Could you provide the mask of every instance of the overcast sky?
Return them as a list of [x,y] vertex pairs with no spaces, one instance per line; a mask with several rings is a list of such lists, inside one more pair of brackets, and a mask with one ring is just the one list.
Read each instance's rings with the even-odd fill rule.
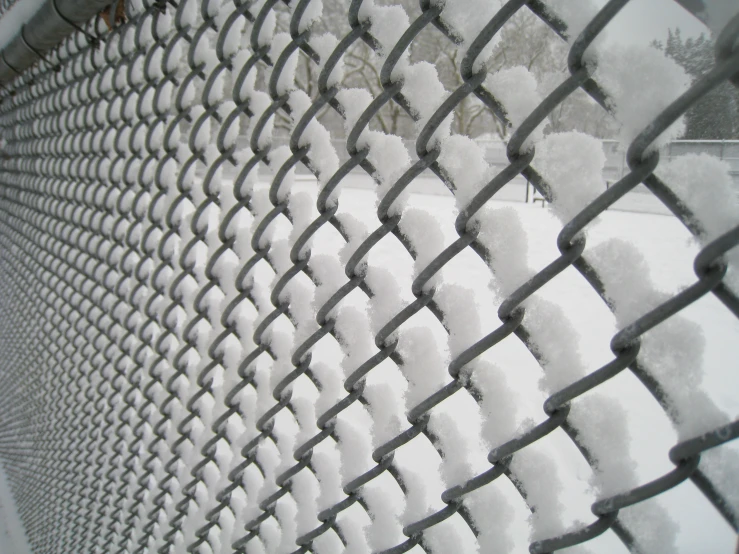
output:
[[[644,44],[648,44],[655,39],[665,42],[668,28],[679,28],[684,37],[691,36],[696,37],[703,32],[709,34],[707,27],[673,0],[631,0],[619,13],[609,25],[607,29],[609,39],[621,42]],[[729,5],[739,6],[738,0],[711,0],[715,2],[725,2]],[[607,0],[596,0],[597,5],[604,5]]]

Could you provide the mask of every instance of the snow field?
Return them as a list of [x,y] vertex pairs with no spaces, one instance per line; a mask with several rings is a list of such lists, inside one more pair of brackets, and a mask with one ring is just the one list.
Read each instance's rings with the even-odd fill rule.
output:
[[[678,437],[661,409],[631,374],[625,372],[573,403],[572,423],[582,422],[582,440],[603,456],[594,475],[565,434],[558,430],[530,448],[532,459],[521,455],[516,467],[525,475],[530,464],[549,464],[546,480],[531,484],[532,491],[542,487],[542,521],[534,521],[534,537],[543,538],[578,521],[591,521],[588,506],[594,500],[661,476],[672,468],[665,454]],[[435,409],[430,425],[442,444],[454,444],[453,452],[474,452],[478,454],[443,462],[420,437],[400,449],[396,456],[424,478],[425,491],[408,499],[413,513],[425,515],[444,506],[438,500],[443,489],[485,468],[484,445],[502,442],[543,419],[540,367],[515,337],[509,337],[474,362],[473,380],[486,369],[499,378],[478,387],[488,393],[479,409],[462,390]],[[367,394],[374,446],[401,427],[403,402],[408,410],[425,395],[446,382],[444,368],[449,359],[445,336],[438,323],[421,312],[401,327],[399,347],[408,364],[399,368],[405,379],[385,361],[368,375]],[[675,219],[666,217],[610,211],[588,232],[588,252],[608,245],[617,237],[624,237],[638,253],[655,263],[648,266],[659,289],[672,294],[695,280],[690,265],[698,247]],[[570,321],[569,347],[560,353],[578,361],[583,374],[607,362],[612,357],[608,345],[618,323],[580,275],[568,268],[536,294],[550,310],[540,317],[563,316]],[[476,255],[464,250],[443,269],[439,290],[473,291],[471,310],[463,310],[464,293],[453,300],[465,319],[467,342],[500,324],[494,314],[501,299],[494,290],[510,291],[517,280],[530,274],[532,269],[512,269],[512,277],[492,286],[489,272]],[[701,327],[709,343],[704,352],[702,385],[713,402],[735,416],[737,400],[727,393],[729,375],[720,369],[730,352],[731,336],[738,328],[732,317],[714,298],[705,297],[685,311],[689,318]],[[655,523],[661,520],[675,537],[678,552],[702,541],[705,525],[712,525],[712,538],[730,546],[734,537],[720,519],[709,521],[710,507],[689,482],[666,494],[680,498],[681,511],[670,501],[670,517],[679,522],[680,530],[666,516],[661,499],[621,512],[652,512]],[[539,206],[493,202],[490,210],[515,226],[509,236],[517,238],[519,246],[508,254],[508,261],[520,260],[520,242],[528,242],[527,267],[540,268],[558,256],[554,239],[562,224]],[[410,222],[437,222],[444,241],[431,240],[438,251],[455,239],[453,197],[415,194],[411,196]],[[411,278],[417,273],[412,260],[392,236],[384,238],[366,257],[370,268],[392,266],[401,291],[409,291]],[[529,540],[526,510],[511,483],[502,478],[485,488],[496,491],[515,515],[513,524],[505,526],[510,544],[525,548]],[[369,190],[344,189],[339,197],[340,217],[360,217],[372,225],[375,194]],[[313,255],[324,261],[344,242],[327,236],[314,240]],[[608,532],[589,546],[593,551],[620,552],[624,549]],[[471,538],[469,530],[454,517],[443,525],[456,525],[456,533]],[[296,184],[301,193],[311,193],[312,185],[302,181]],[[562,342],[561,330],[558,337],[542,337],[553,346]],[[414,378],[414,366],[422,368],[425,379]],[[535,451],[545,451],[545,461],[536,461]],[[353,458],[358,473],[369,468]],[[630,518],[637,536],[639,517]],[[323,354],[318,346],[314,351],[314,361]],[[366,325],[354,315],[354,325]],[[363,356],[372,353],[368,341]],[[595,407],[608,406],[607,415]],[[386,488],[397,486],[385,479]],[[355,416],[366,421],[360,410]],[[610,430],[605,436],[596,429]],[[598,421],[597,428],[586,422]]]

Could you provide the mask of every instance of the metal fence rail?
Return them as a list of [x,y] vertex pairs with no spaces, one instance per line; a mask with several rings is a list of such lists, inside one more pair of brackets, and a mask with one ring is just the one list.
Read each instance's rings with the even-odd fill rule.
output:
[[[434,409],[461,394],[484,406],[492,394],[478,379],[480,356],[515,335],[548,373],[552,359],[527,316],[529,298],[569,267],[580,273],[611,309],[617,309],[607,288],[609,270],[588,261],[587,225],[642,182],[697,238],[705,235],[699,219],[655,172],[661,160],[651,143],[699,98],[739,73],[739,17],[729,22],[717,40],[716,66],[652,120],[628,147],[628,173],[571,217],[555,240],[562,256],[512,288],[497,309],[500,324],[472,343],[458,344],[461,302],[449,301],[437,276],[458,254],[471,251],[493,269],[498,255],[480,235],[480,220],[488,203],[505,184],[522,174],[549,202],[554,192],[527,141],[550,111],[580,87],[606,110],[612,105],[583,56],[627,0],[610,0],[576,37],[541,0],[507,1],[473,37],[462,36],[439,3],[423,0],[407,26],[393,26],[399,12],[361,0],[352,0],[342,15],[347,33],[332,40],[311,33],[322,15],[319,1],[126,1],[127,20],[110,31],[98,20],[85,29],[104,41],[96,48],[81,31],[2,90],[0,129],[4,142],[0,164],[0,452],[33,552],[222,552],[449,551],[435,531],[454,521],[481,538],[496,516],[470,502],[470,497],[496,480],[509,480],[534,513],[542,513],[533,484],[520,474],[516,460],[547,435],[563,430],[597,474],[602,458],[570,415],[584,396],[624,370],[632,372],[674,421],[672,390],[639,355],[643,337],[706,294],[716,296],[734,316],[739,316],[739,299],[725,282],[725,253],[739,244],[739,225],[706,242],[695,260],[696,283],[621,326],[611,342],[613,360],[549,390],[541,422],[490,447],[484,471],[446,478],[441,507],[402,524],[402,540],[395,542],[382,513],[391,501],[380,494],[390,478],[408,506],[417,487],[394,453],[412,441],[430,441],[444,465],[465,462],[452,437],[433,425]],[[632,552],[647,549],[626,514],[629,508],[690,480],[736,531],[739,518],[729,499],[733,492],[714,483],[700,457],[739,436],[739,421],[727,423],[677,443],[668,453],[676,469],[658,479],[598,495],[590,522],[549,535],[544,531],[532,539],[530,552],[552,552],[612,532]],[[475,61],[517,11],[530,10],[564,40],[571,40],[568,77],[515,128],[504,106],[486,86],[487,71]],[[367,393],[365,380],[384,363],[405,371],[412,364],[402,333],[404,323],[420,315],[435,317],[451,342],[448,379],[407,409],[407,421],[383,435],[383,402]],[[507,143],[508,165],[470,195],[443,162],[445,142],[436,140],[448,115],[469,96],[514,131]],[[434,31],[459,46],[461,85],[429,113],[403,88],[409,66],[404,54],[423,32]],[[430,256],[421,241],[404,227],[403,190],[428,169],[458,198],[457,240]],[[414,159],[399,169],[363,135],[380,109],[394,102],[418,122]],[[364,235],[338,214],[341,179],[358,167],[378,181],[377,226]],[[398,242],[413,260],[423,259],[412,283],[413,301],[406,304],[365,258],[385,238]],[[363,105],[334,78],[346,54],[363,41],[372,50],[382,90]],[[325,109],[346,121],[346,155],[339,166],[321,146],[331,141],[316,117]],[[299,166],[315,174],[321,190],[309,211],[290,187],[290,170]],[[311,257],[311,246],[329,231],[342,238],[347,254]],[[365,453],[363,431],[345,414],[360,409],[382,439]],[[289,150],[272,148],[272,121],[280,113],[289,123]],[[310,68],[312,93],[301,95],[293,77],[295,55]],[[359,296],[371,311],[355,310],[353,326],[340,316],[344,300]],[[319,347],[325,344],[344,355],[343,370],[329,371]],[[340,463],[317,451],[338,447]],[[313,406],[294,390],[312,388]],[[256,186],[265,168],[271,180],[268,187]],[[275,238],[274,227],[286,227],[288,240]],[[367,524],[378,530],[372,538],[362,532]]]
[[17,0],[6,0],[1,3],[0,4],[0,15],[5,13],[9,11],[13,6]]

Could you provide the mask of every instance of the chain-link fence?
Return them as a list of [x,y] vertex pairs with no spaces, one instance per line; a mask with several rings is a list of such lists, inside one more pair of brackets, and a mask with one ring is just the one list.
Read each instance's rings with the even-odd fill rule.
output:
[[[691,85],[654,49],[636,56],[600,45],[600,36],[628,0],[612,0],[594,13],[573,2],[448,0],[384,5],[378,1],[127,1],[124,22],[92,22],[2,89],[0,184],[1,371],[0,455],[33,552],[404,552],[515,551],[520,527],[531,552],[550,552],[582,543],[646,552],[672,551],[664,505],[653,500],[686,482],[713,506],[708,514],[739,528],[734,440],[739,428],[702,387],[700,345],[706,333],[683,316],[707,297],[733,322],[739,313],[732,266],[739,230],[731,181],[722,181],[721,165],[699,155],[669,168],[653,147],[676,136],[680,116],[710,89],[739,76],[739,18],[724,22],[711,71]],[[593,247],[586,241],[609,208],[643,183],[695,240],[693,282],[668,294],[648,277],[659,265],[617,237]],[[644,481],[635,470],[622,422],[628,415],[611,386],[627,376],[650,394],[670,429],[672,471]],[[506,25],[526,12],[568,49],[567,70],[544,95],[524,67],[492,70]],[[583,134],[542,132],[548,117],[572,95],[582,93],[621,121],[629,145],[626,176],[606,188],[602,143]],[[501,190],[521,175],[551,207],[547,235],[532,237],[516,209],[495,202]],[[463,102],[506,136],[508,167],[493,167],[461,128]],[[594,305],[613,330],[593,366],[581,342],[592,324],[574,314],[579,303]],[[567,514],[569,487],[547,445],[577,466],[588,513]],[[570,312],[542,296],[565,277],[584,286]],[[524,365],[534,363],[542,379],[520,402],[511,392]],[[450,89],[441,59],[415,59],[415,49],[449,53],[458,85]],[[527,252],[527,240],[556,245],[557,253],[537,266]],[[410,119],[408,130],[383,129],[394,113]],[[423,187],[437,187],[442,208],[433,213]],[[375,185],[351,194],[356,169]],[[722,358],[722,371],[734,373],[736,357]],[[525,407],[541,396],[544,410]],[[521,522],[516,502],[530,512]]]

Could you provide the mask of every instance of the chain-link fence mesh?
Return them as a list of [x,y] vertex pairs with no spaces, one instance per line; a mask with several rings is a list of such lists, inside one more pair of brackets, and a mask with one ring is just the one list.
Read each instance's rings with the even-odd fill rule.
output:
[[[615,81],[606,55],[594,57],[600,36],[627,0],[612,0],[596,13],[538,0],[432,2],[385,5],[371,2],[170,0],[125,2],[126,20],[109,31],[101,21],[76,34],[2,90],[0,184],[1,363],[0,454],[33,552],[407,552],[505,551],[515,547],[512,501],[530,509],[530,552],[549,552],[608,536],[632,551],[658,552],[665,515],[651,499],[689,480],[735,531],[739,523],[731,444],[739,428],[703,391],[692,345],[704,340],[700,331],[680,314],[706,295],[735,319],[739,303],[732,288],[731,249],[739,243],[739,220],[721,216],[731,201],[718,194],[708,160],[695,160],[704,196],[670,182],[689,172],[660,172],[659,152],[652,147],[691,105],[713,88],[739,76],[739,18],[729,21],[717,40],[715,65],[704,77],[676,92],[667,76],[627,66]],[[622,241],[594,249],[585,242],[596,219],[642,183],[697,240],[693,284],[669,295],[649,283],[649,264]],[[678,442],[668,452],[675,469],[649,481],[638,480],[618,422],[625,415],[617,400],[597,393],[626,373],[634,375],[672,422]],[[531,12],[568,46],[568,70],[543,98],[529,91],[530,76],[485,68],[509,20]],[[568,97],[583,90],[601,110],[632,121],[626,176],[605,188],[601,142],[577,133],[541,134],[542,124]],[[599,365],[582,364],[573,317],[538,294],[566,274],[598,293],[580,300],[612,310],[617,331]],[[539,267],[528,264],[524,230],[512,211],[495,207],[496,194],[524,177],[558,217],[555,257]],[[555,438],[574,446],[593,501],[589,520],[566,518],[553,459],[537,447]],[[486,357],[516,347],[543,373],[538,391],[547,401],[522,423],[506,382],[517,378],[518,361],[493,363]],[[508,167],[493,169],[459,124],[461,103],[504,130]],[[411,186],[432,181],[446,186],[450,240]],[[420,61],[409,53],[416,44],[421,49],[453,47],[455,89],[441,82],[441,62]],[[481,290],[459,284],[457,261],[467,259],[486,284]],[[399,130],[382,126],[399,113],[409,119],[415,151],[408,153]],[[343,184],[359,174],[376,184],[351,198]],[[617,85],[631,79],[646,96],[625,102]],[[675,94],[656,109],[638,111],[663,89]],[[360,84],[369,67],[376,81]]]

